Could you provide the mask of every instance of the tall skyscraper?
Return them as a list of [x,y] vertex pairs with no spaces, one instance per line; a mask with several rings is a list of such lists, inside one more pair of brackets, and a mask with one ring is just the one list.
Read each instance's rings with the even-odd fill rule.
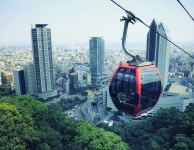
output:
[[160,73],[162,78],[163,90],[166,86],[168,81],[168,77],[169,59],[169,51],[167,47],[167,40],[165,39],[155,32],[153,31],[156,31],[160,33],[162,35],[167,38],[167,36],[166,32],[162,23],[158,24],[157,24],[155,20],[153,20],[150,27],[151,27],[150,30],[147,35],[147,47],[146,56],[146,60],[154,63],[159,70]]
[[26,90],[24,76],[24,70],[13,70],[14,80],[15,87],[16,95],[22,95],[26,94]]
[[91,77],[92,83],[101,83],[104,77],[104,39],[103,39],[99,37],[91,37],[90,41],[89,42],[90,59],[90,65]]
[[40,93],[49,92],[54,90],[54,79],[53,68],[52,51],[51,36],[51,32],[50,28],[46,28],[47,24],[34,24],[36,25],[32,25],[31,33],[32,37],[33,59],[33,61],[35,66],[35,70],[36,84],[38,93]]

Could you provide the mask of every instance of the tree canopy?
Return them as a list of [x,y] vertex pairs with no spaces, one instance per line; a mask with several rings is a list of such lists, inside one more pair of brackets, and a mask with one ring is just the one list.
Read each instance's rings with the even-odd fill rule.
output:
[[12,96],[14,94],[14,90],[13,92],[10,85],[0,85],[0,97],[5,96]]
[[33,121],[31,117],[27,114],[24,116],[21,114],[19,112],[16,107],[16,106],[6,103],[0,103],[0,145],[0,149],[8,149],[12,150],[21,149],[25,149],[33,142],[31,141],[35,141],[39,140],[38,135],[37,137],[38,133],[33,129]]
[[[185,112],[180,112],[175,108],[165,109],[161,109],[155,113],[155,115],[150,119],[132,122],[128,122],[121,125],[114,125],[110,127],[106,124],[102,123],[97,126],[83,121],[76,121],[72,119],[67,119],[58,104],[45,105],[41,102],[29,96],[15,96],[11,91],[5,92],[0,91],[0,150],[20,150],[24,149],[59,150],[103,150],[125,150],[129,149],[142,150],[189,150],[194,149],[194,104],[190,104],[186,109]],[[68,104],[69,100],[64,100],[63,103]],[[74,101],[80,101],[76,97]],[[4,93],[8,93],[6,98]]]
[[76,129],[76,133],[77,133],[73,140],[73,141],[77,147],[78,146],[83,149],[86,150],[88,149],[93,150],[108,150],[112,149],[117,150],[123,150],[127,149],[128,146],[123,142],[119,136],[115,136],[115,134],[111,132],[105,132],[104,129],[102,129],[98,128],[91,124],[84,122],[80,122],[79,121],[78,126]]
[[123,142],[119,136],[115,134],[96,127],[95,125],[90,124],[83,121],[76,121],[72,119],[67,119],[60,107],[56,104],[52,104],[47,106],[31,97],[27,96],[12,96],[6,95],[7,97],[1,95],[0,102],[0,150],[20,150],[24,149],[59,150],[67,150],[71,149],[78,150],[83,149],[87,150],[110,149],[127,150],[127,144]]
[[187,107],[186,112],[182,112],[178,111],[176,108],[165,109],[161,109],[158,111],[156,113],[153,117],[147,120],[138,121],[134,122],[128,122],[122,125],[115,125],[111,127],[105,124],[99,124],[98,127],[101,127],[108,131],[111,131],[115,133],[121,137],[123,141],[125,141],[132,149],[141,150],[148,150],[146,149],[155,150],[170,150],[168,149],[175,150],[179,149],[182,150],[187,150],[194,149],[194,142],[193,144],[194,138],[194,105],[192,104],[191,104]]

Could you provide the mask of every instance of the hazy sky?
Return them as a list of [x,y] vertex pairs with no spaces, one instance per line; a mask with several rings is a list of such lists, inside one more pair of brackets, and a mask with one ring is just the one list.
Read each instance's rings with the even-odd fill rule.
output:
[[[97,36],[104,37],[105,41],[109,43],[112,42],[120,42],[122,35],[124,22],[120,22],[120,18],[126,14],[109,0],[0,0],[0,44],[13,44],[20,43],[31,44],[31,33],[30,35],[31,24],[48,24],[52,31],[52,41],[55,43],[66,43],[87,42],[91,36]],[[148,24],[150,24],[153,18],[155,18],[163,23],[167,27],[171,39],[176,42],[194,42],[194,22],[190,19],[186,13],[181,7],[176,0],[114,0],[127,9],[133,12]],[[135,25],[130,25],[128,33],[128,42],[145,42],[148,29],[140,23],[136,23]],[[180,0],[193,16],[194,16],[194,0]]]

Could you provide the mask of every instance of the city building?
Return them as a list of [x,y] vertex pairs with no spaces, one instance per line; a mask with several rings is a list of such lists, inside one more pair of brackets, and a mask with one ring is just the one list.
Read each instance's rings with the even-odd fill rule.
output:
[[27,94],[33,96],[31,95],[36,95],[37,93],[36,83],[35,80],[36,82],[35,77],[35,69],[34,64],[30,63],[29,63],[25,65],[24,68],[25,84],[26,88],[26,92]]
[[89,42],[90,61],[90,65],[91,79],[92,83],[98,84],[102,82],[104,77],[104,39],[103,39],[100,37],[91,37],[90,41]]
[[14,79],[14,83],[16,94],[17,95],[22,95],[26,94],[25,80],[24,77],[24,70],[13,70]]
[[13,83],[13,73],[11,72],[5,72],[6,85],[7,84],[8,85]]
[[83,85],[83,71],[79,69],[77,72],[78,74],[78,81],[79,87],[82,87]]
[[0,74],[0,85],[2,85],[1,72]]
[[63,83],[64,92],[68,94],[70,93],[69,86],[70,83],[69,80],[65,80]]
[[109,92],[109,88],[107,86],[105,89],[104,87],[103,93],[104,97],[103,95],[103,109],[107,111],[114,111],[112,112],[117,111],[118,111],[118,110],[113,103],[113,102],[110,96]]
[[50,28],[46,28],[47,24],[34,24],[36,25],[32,25],[31,33],[32,37],[33,58],[33,62],[35,66],[36,88],[38,93],[45,93],[50,92],[54,90],[54,76],[53,69],[52,50],[51,36],[51,32]]
[[163,94],[160,98],[158,102],[155,106],[152,112],[154,113],[155,112],[160,108],[165,108],[176,107],[178,110],[183,111],[185,110],[186,106],[190,105],[189,104],[194,102],[194,99],[192,95],[192,89],[186,87],[175,83],[172,83],[168,91],[163,92]]
[[[146,61],[149,61],[154,63],[159,70],[160,73],[162,78],[163,90],[164,90],[168,82],[168,77],[169,59],[169,50],[167,47],[167,40],[162,37],[163,36],[167,38],[167,34],[165,29],[162,23],[158,24],[157,24],[155,20],[153,20],[150,27],[150,30],[147,35],[147,46],[146,57]],[[157,33],[155,32],[159,32],[162,36],[161,36]]]
[[1,75],[1,84],[6,84],[6,78],[4,73],[2,71],[0,75]]
[[3,84],[7,84],[8,85],[13,83],[13,73],[9,71],[2,71],[0,74],[1,78],[0,76],[1,80],[2,85]]
[[83,79],[86,83],[87,85],[91,84],[91,73],[89,72],[84,72],[83,75]]
[[70,79],[69,86],[69,92],[70,94],[74,94],[76,89],[78,89],[78,73],[76,72],[72,73],[69,74]]

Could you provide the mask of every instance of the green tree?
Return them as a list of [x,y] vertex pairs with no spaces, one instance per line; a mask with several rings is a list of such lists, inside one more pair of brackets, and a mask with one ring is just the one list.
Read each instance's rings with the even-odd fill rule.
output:
[[14,90],[13,92],[10,85],[0,85],[0,97],[7,96],[12,96],[14,94]]
[[188,145],[184,143],[180,142],[179,142],[175,144],[173,148],[175,149],[173,150],[188,150]]
[[18,109],[20,113],[24,114],[28,114],[29,115],[33,118],[34,122],[34,127],[36,130],[40,130],[41,128],[47,124],[48,124],[47,122],[48,114],[48,110],[47,106],[43,104],[43,103],[39,101],[34,99],[35,98],[28,96],[24,96],[25,95],[21,96],[17,96],[13,98],[12,99],[11,103],[15,105]]
[[0,145],[0,149],[5,150],[9,149],[12,150],[18,150],[27,149],[32,143],[37,141],[39,140],[37,132],[33,128],[33,121],[31,117],[27,114],[26,113],[25,117],[20,114],[16,107],[13,105],[6,103],[0,103]]
[[88,94],[88,92],[87,91],[83,91],[80,93],[84,96],[87,96]]
[[149,149],[154,150],[160,150],[160,146],[156,141],[152,140],[151,139],[149,146],[148,150]]
[[193,149],[194,147],[193,141],[189,138],[185,136],[187,135],[184,134],[178,134],[175,136],[176,142],[174,146],[174,149],[182,149],[186,150],[189,149]]
[[[0,98],[0,150],[3,149],[35,149],[48,150],[55,149],[59,150],[62,149],[67,150],[72,149],[92,149],[90,150],[110,149],[123,150],[128,148],[126,144],[122,141],[120,137],[110,132],[105,132],[104,129],[100,129],[93,125],[82,121],[76,121],[71,119],[67,119],[63,113],[58,105],[54,104],[47,106],[38,101],[31,97],[27,96],[17,96],[13,97],[4,97]],[[70,104],[66,107],[72,107],[69,101],[82,103],[86,99],[81,99],[77,98],[69,100],[63,100],[64,104]],[[120,134],[121,128],[117,128],[117,132]]]
[[93,125],[82,121],[78,123],[78,127],[76,129],[77,134],[74,138],[74,141],[75,145],[79,145],[81,149],[98,150],[108,150],[112,149],[117,150],[124,150],[128,148],[128,146],[123,142],[122,141],[120,137],[116,135],[111,132],[105,132],[103,129],[97,128]]

